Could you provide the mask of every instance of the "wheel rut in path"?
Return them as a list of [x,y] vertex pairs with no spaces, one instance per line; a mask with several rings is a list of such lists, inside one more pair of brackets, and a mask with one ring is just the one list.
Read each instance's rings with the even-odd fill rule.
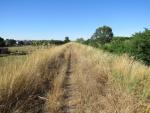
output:
[[76,106],[73,104],[73,101],[76,95],[75,94],[76,89],[75,85],[72,81],[73,71],[73,60],[71,52],[70,51],[68,61],[66,74],[64,82],[64,100],[63,113],[74,113],[75,109]]

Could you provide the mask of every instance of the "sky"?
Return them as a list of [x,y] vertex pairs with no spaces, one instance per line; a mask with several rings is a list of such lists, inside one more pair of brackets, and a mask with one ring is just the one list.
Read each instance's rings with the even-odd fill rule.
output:
[[90,38],[93,33],[95,32],[96,28],[101,26],[106,25],[111,27],[115,36],[130,36],[136,32],[142,31],[145,28],[150,28],[150,0],[0,0],[0,37],[19,40],[45,40],[49,39],[64,40],[64,36],[69,36],[71,40],[82,37],[86,39]]

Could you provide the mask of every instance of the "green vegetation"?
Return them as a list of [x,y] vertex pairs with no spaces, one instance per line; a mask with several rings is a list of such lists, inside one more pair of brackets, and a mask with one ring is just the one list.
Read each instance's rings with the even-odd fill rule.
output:
[[121,54],[127,52],[127,51],[131,51],[131,48],[129,47],[130,43],[130,38],[126,37],[114,37],[112,41],[111,42],[106,44],[103,46],[102,47],[103,49],[113,53]]
[[103,26],[98,28],[97,28],[95,32],[91,38],[92,39],[99,41],[99,43],[104,44],[111,41],[113,37],[113,35],[112,28],[108,26]]
[[80,43],[84,43],[84,39],[82,38],[78,38],[76,41]]
[[16,44],[16,40],[12,39],[6,39],[5,42],[5,46],[10,47],[11,46],[15,46]]
[[61,41],[63,40],[52,40],[54,39],[50,40],[19,40],[9,39],[3,40],[5,39],[0,37],[0,47],[7,47],[22,46],[28,45],[39,46],[43,46],[56,45],[60,45],[70,42],[69,37],[65,37],[65,40]]
[[44,45],[42,46],[53,45],[51,44],[56,45],[61,45],[65,43],[64,41],[58,40],[35,40],[30,42],[33,43],[31,45],[37,46]]
[[144,63],[148,64],[149,66],[150,64],[150,30],[146,29],[145,30],[144,32],[135,33],[137,34],[133,35],[133,39],[132,37],[130,44],[131,42],[130,47],[131,49],[130,54],[136,57],[136,58],[141,60],[145,62]]
[[[130,37],[114,37],[108,38],[112,40],[109,40],[105,38],[92,38],[96,36],[97,37],[101,37],[101,32],[100,33],[97,33],[99,30],[100,32],[102,28],[106,28],[105,27],[101,27],[97,29],[93,36],[89,39],[83,42],[82,43],[98,48],[100,48],[106,51],[108,51],[112,53],[121,54],[127,53],[129,56],[133,56],[135,59],[139,60],[147,65],[150,65],[150,30],[146,29],[142,32],[135,33],[135,34]],[[108,28],[111,32],[107,34],[110,34],[111,34],[110,36],[112,36],[111,29],[109,28]],[[106,39],[104,42],[103,39]],[[107,33],[102,32],[103,33],[105,34]]]
[[66,43],[70,42],[70,40],[68,36],[66,37],[65,38],[64,42]]

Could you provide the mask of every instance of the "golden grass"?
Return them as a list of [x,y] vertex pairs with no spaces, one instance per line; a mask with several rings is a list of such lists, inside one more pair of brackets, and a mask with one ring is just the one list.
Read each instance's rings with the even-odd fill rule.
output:
[[[63,46],[55,47],[48,49],[40,49],[34,52],[30,55],[23,57],[19,57],[21,60],[17,60],[14,58],[1,59],[0,64],[4,65],[0,67],[0,113],[23,113],[27,112],[34,113],[40,112],[47,113],[64,113],[64,107],[67,105],[66,109],[71,112],[80,113],[145,113],[150,111],[149,107],[150,95],[149,87],[150,83],[150,68],[134,60],[126,55],[119,56],[110,54],[94,48],[87,46],[75,43],[70,43]],[[71,65],[69,74],[70,78],[67,78],[68,66]],[[71,90],[64,86],[69,83]],[[72,97],[65,98],[67,92]],[[69,56],[71,53],[71,62],[69,62]],[[13,62],[9,60],[14,59]],[[71,63],[70,65],[67,63]]]
[[57,74],[53,83],[53,87],[47,95],[47,98],[48,100],[45,105],[45,113],[63,113],[62,108],[63,110],[64,102],[64,84],[66,75],[67,67],[68,59],[69,55],[67,54],[71,51],[67,51],[64,57],[64,61],[63,64],[60,69],[59,73]]
[[115,85],[113,85],[111,77],[109,77],[111,72],[109,68],[110,67],[108,63],[111,61],[111,57],[108,56],[110,55],[105,54],[101,54],[96,50],[90,47],[88,47],[81,45],[77,45],[75,44],[73,48],[74,58],[75,59],[74,64],[74,72],[72,80],[75,85],[76,83],[77,90],[75,95],[77,95],[74,101],[74,103],[76,106],[75,112],[78,113],[97,113],[100,111],[103,113],[110,113],[114,112],[121,113],[132,113],[134,109],[134,102],[131,96],[130,95],[126,95],[125,93],[121,91],[119,87],[115,87]]
[[[150,67],[148,67],[128,57],[127,55],[119,56],[112,55],[108,53],[104,53],[103,51],[86,46],[85,46],[78,44],[73,44],[72,46],[74,53],[73,51],[75,62],[74,67],[75,71],[74,72],[73,79],[74,83],[78,85],[78,90],[76,93],[78,92],[78,96],[77,101],[77,106],[76,113],[96,113],[99,111],[106,113],[110,113],[114,112],[121,113],[129,113],[138,112],[138,110],[146,106],[146,110],[147,109],[149,105],[145,105],[144,103],[149,102],[149,98],[150,94],[149,89],[149,85]],[[145,112],[144,110],[141,112]]]
[[[45,92],[51,85],[50,81],[52,81],[54,77],[53,77],[57,72],[57,70],[62,62],[62,58],[65,50],[64,46],[60,47],[54,47],[50,49],[46,50],[44,49],[36,52],[29,56],[27,56],[26,60],[18,63],[18,61],[16,60],[8,63],[2,67],[0,69],[0,112],[4,113],[15,112],[28,112],[25,110],[30,110],[30,103],[34,102],[34,98],[36,98],[41,95],[44,96]],[[38,104],[42,101],[37,101]],[[37,102],[33,103],[36,104],[36,103]]]

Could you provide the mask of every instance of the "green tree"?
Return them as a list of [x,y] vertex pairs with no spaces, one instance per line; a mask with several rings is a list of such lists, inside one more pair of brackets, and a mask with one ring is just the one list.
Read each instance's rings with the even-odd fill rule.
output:
[[66,43],[70,42],[69,37],[65,37],[64,43],[65,42]]
[[6,39],[5,41],[5,45],[8,46],[12,46],[16,45],[16,40],[12,39]]
[[109,42],[112,40],[113,36],[112,28],[108,26],[103,26],[98,28],[97,28],[95,32],[91,38],[92,39],[96,40],[100,42],[102,44]]
[[5,42],[3,38],[1,36],[0,39],[0,47],[1,47],[5,46]]
[[132,43],[131,48],[131,52],[130,54],[134,56],[138,59],[142,60],[145,64],[150,65],[150,30],[146,29],[145,30],[144,32],[135,33],[132,38],[131,43]]

